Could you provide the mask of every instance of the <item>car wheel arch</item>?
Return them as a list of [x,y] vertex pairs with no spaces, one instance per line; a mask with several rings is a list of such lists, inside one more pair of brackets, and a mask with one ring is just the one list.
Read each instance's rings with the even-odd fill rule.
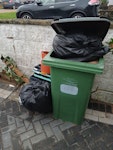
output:
[[24,11],[26,12],[21,12],[20,14],[20,18],[25,14],[27,14],[31,16],[33,18],[34,18],[32,13],[28,11]]
[[80,10],[79,10],[72,12],[70,15],[70,17],[72,17],[76,14],[82,14],[85,18],[87,16],[86,13]]

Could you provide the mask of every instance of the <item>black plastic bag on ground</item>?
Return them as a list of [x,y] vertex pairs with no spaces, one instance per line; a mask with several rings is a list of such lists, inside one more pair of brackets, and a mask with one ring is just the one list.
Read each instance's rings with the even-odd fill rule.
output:
[[[32,77],[33,82],[31,81],[30,83],[26,84],[22,87],[20,92],[19,95],[22,103],[24,107],[33,112],[46,113],[51,113],[52,111],[52,102],[51,91],[51,87],[49,82],[33,77]],[[34,78],[34,81],[33,79]]]
[[76,33],[74,34],[64,34],[66,35],[57,34],[54,39],[53,42],[54,57],[56,57],[66,59],[73,59],[77,61],[91,61],[97,59],[101,57],[110,51],[108,47],[104,47],[102,43],[102,39],[101,39],[96,36],[96,37],[91,35],[89,36],[83,35],[85,34]]

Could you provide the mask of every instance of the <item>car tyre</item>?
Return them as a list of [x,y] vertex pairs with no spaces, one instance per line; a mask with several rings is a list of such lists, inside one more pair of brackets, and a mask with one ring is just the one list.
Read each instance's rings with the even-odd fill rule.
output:
[[72,18],[78,18],[85,17],[84,14],[80,13],[74,13],[72,16]]
[[32,19],[32,16],[30,14],[26,13],[22,14],[21,18],[24,19]]

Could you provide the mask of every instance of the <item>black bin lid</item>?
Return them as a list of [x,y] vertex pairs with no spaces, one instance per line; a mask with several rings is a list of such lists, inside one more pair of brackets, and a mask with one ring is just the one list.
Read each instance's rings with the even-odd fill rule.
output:
[[97,37],[102,39],[103,40],[107,33],[110,26],[110,22],[109,20],[105,18],[93,17],[84,17],[80,18],[71,18],[61,19],[57,21],[54,21],[51,25],[53,29],[54,29],[57,34],[66,34],[77,33],[81,33],[87,35],[92,35],[97,36]]

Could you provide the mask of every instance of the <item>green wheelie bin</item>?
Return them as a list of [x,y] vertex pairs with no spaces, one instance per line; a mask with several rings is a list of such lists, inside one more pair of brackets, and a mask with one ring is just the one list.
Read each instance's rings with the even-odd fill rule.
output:
[[[103,72],[104,66],[104,60],[105,59],[101,58],[95,63],[85,62],[80,62],[68,60],[57,58],[55,58],[53,54],[53,50],[47,54],[43,60],[43,63],[51,68],[51,87],[53,106],[53,115],[55,118],[59,118],[63,120],[64,121],[68,121],[72,122],[76,124],[80,124],[83,122],[86,109],[90,98],[91,92],[92,87],[95,75],[96,74],[100,74]],[[69,29],[67,27],[69,26],[73,33],[73,30],[79,30],[76,28],[82,28],[82,30],[84,30],[88,32],[89,21],[94,21],[94,25],[96,20],[97,25],[99,21],[97,18],[88,19],[82,18],[81,19],[75,20],[76,19],[71,19],[67,20],[63,19],[52,24],[54,29],[55,29],[56,33],[61,33],[68,32]],[[106,23],[106,21],[105,21],[106,27],[102,33],[99,32],[101,37],[104,38],[108,30],[109,24],[109,22]],[[93,34],[96,33],[92,29]]]

